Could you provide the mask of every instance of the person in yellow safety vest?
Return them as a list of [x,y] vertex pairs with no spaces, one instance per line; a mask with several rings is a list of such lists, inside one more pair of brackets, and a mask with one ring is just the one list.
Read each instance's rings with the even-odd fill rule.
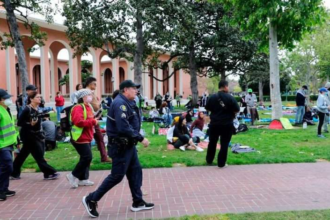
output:
[[11,114],[9,107],[12,103],[11,96],[4,90],[0,88],[0,201],[5,201],[7,198],[15,195],[15,191],[8,190],[9,184],[10,175],[13,170],[13,163],[12,152],[15,145],[17,141],[17,132],[16,132],[14,120]]
[[79,103],[72,108],[70,116],[70,120],[72,124],[71,135],[71,142],[77,151],[81,158],[72,172],[66,176],[72,188],[76,188],[79,186],[91,186],[95,183],[89,180],[89,169],[92,158],[91,143],[93,138],[94,132],[94,126],[98,124],[98,116],[93,114],[93,109],[89,106],[93,99],[93,95],[91,89],[82,89],[77,92],[76,96]]

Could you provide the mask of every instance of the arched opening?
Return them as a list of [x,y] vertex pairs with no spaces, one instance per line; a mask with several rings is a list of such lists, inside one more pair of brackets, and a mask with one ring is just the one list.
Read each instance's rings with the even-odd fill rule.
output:
[[[62,77],[62,72],[60,68],[58,68],[58,79],[61,79]],[[62,87],[59,83],[58,87],[58,91],[60,91],[63,95]]]
[[[164,96],[168,91],[169,93],[169,80],[167,79],[167,80],[163,82],[163,92]],[[168,67],[164,70],[163,71],[163,79],[169,78],[168,77],[169,75],[169,71]]]
[[38,91],[41,95],[43,91],[42,92],[41,83],[41,69],[40,65],[37,65],[33,67],[33,72],[32,70],[33,76],[33,85],[35,85],[38,89]]
[[125,71],[121,66],[119,69],[119,83],[123,82],[125,79]]
[[63,95],[68,96],[73,85],[74,80],[73,69],[73,62],[72,53],[70,47],[67,42],[60,40],[54,40],[50,45],[50,50],[52,55],[50,64],[51,74],[51,91],[55,98],[57,91],[61,91]]
[[84,85],[85,80],[89,77],[93,77],[93,56],[88,52],[87,52],[83,54],[81,58],[81,73],[78,74],[81,74],[81,80]]
[[104,73],[104,85],[105,91],[103,91],[107,94],[113,93],[112,78],[112,71],[108,68],[107,68]]
[[149,69],[150,77],[149,76],[150,84],[149,82],[150,88],[150,98],[153,99],[154,93],[154,85],[153,72],[153,68],[150,67]]
[[[68,83],[66,83],[66,94],[70,94],[70,84]],[[66,71],[66,75],[70,76],[70,71],[69,73],[70,70],[69,69]]]

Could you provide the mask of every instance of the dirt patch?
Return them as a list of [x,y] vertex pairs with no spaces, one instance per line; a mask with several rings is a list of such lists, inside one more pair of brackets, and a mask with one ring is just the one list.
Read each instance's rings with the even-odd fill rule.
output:
[[321,162],[319,163],[324,162],[329,162],[329,160],[323,159],[317,159],[316,162],[318,163]]
[[36,169],[35,169],[29,168],[31,169],[23,169],[22,172],[25,173],[35,173],[36,171]]
[[188,167],[184,164],[178,163],[175,163],[171,166],[174,167]]

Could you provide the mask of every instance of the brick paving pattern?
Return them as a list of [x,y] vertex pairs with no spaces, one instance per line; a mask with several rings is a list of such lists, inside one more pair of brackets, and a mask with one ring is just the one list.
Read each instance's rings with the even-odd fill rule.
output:
[[[129,210],[132,202],[127,180],[113,188],[99,203],[100,219],[130,219],[163,218],[197,214],[201,215],[221,213],[259,212],[272,211],[330,209],[330,163],[324,163],[302,164],[243,165],[239,166],[232,166],[222,169],[215,167],[172,168],[150,169],[144,169],[143,191],[149,194],[144,197],[146,201],[156,203],[155,210],[134,213]],[[11,181],[10,190],[17,190],[17,195],[0,204],[0,219],[89,219],[80,199],[89,192],[94,190],[110,171],[93,171],[90,176],[91,180],[96,182],[94,187],[80,187],[76,189],[71,189],[65,177],[66,173],[61,173],[60,179],[52,181],[43,181],[41,173],[24,173],[21,180]]]

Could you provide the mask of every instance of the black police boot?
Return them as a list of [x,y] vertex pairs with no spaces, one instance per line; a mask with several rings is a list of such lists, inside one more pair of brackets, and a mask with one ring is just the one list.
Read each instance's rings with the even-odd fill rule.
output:
[[5,193],[6,197],[11,197],[15,195],[17,193],[14,191],[7,190]]
[[5,201],[7,198],[6,194],[4,192],[0,192],[0,201]]
[[95,218],[99,216],[99,213],[97,211],[97,202],[92,201],[87,199],[87,196],[84,196],[82,200],[82,202],[88,214],[93,218]]
[[154,204],[152,203],[148,203],[143,200],[139,202],[133,202],[132,206],[131,207],[131,211],[136,212],[144,210],[149,210],[154,208]]

